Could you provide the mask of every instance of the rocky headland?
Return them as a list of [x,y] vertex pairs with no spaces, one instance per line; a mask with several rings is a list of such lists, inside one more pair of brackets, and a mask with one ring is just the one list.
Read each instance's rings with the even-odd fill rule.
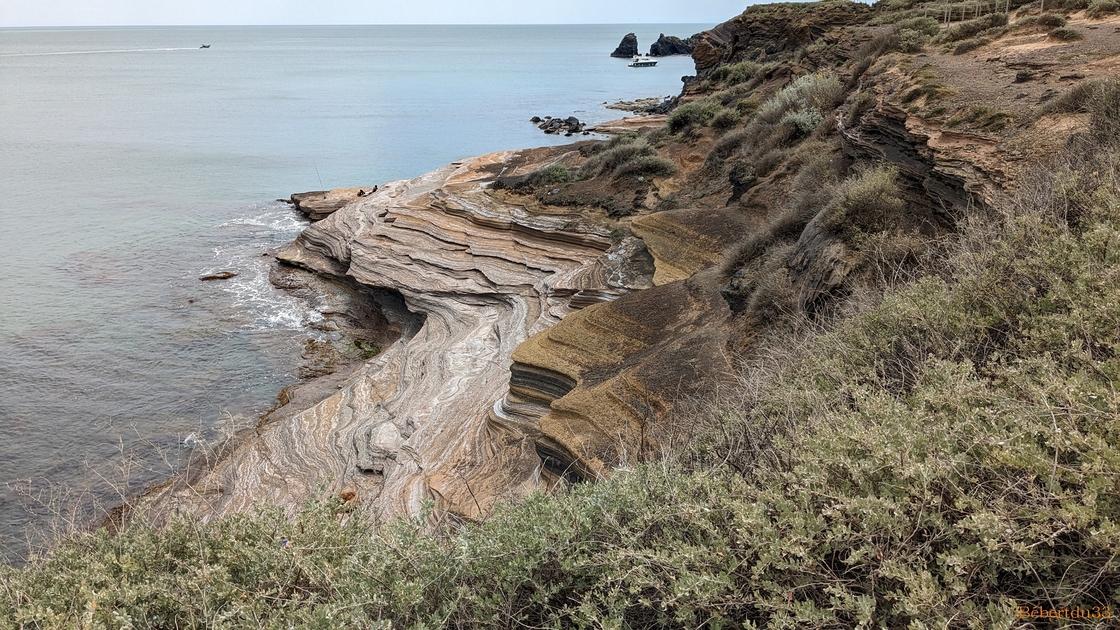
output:
[[650,47],[649,56],[691,55],[696,42],[700,39],[701,35],[697,34],[685,39],[674,36],[667,36],[662,32],[658,38]]
[[401,297],[395,311],[383,300],[369,302],[377,317],[396,323],[396,339],[338,386],[338,391],[308,409],[284,416],[272,415],[226,450],[217,462],[169,486],[152,498],[157,510],[218,514],[245,510],[262,500],[294,511],[318,490],[345,496],[377,514],[416,514],[425,500],[436,498],[438,509],[469,518],[477,516],[500,497],[518,497],[548,481],[551,469],[562,474],[571,463],[543,465],[539,419],[547,410],[547,395],[519,396],[510,393],[511,375],[530,373],[511,369],[510,355],[527,338],[548,329],[569,314],[651,285],[648,255],[642,242],[633,236],[612,239],[610,223],[600,208],[556,208],[495,194],[487,188],[496,177],[514,177],[536,171],[544,165],[578,160],[578,151],[564,148],[502,152],[456,163],[416,179],[383,185],[373,195],[355,200],[310,227],[275,257],[283,264],[331,279],[391,291]]

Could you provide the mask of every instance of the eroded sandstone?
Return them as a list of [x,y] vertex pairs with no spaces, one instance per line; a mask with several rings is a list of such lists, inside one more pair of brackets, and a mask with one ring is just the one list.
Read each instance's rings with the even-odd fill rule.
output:
[[362,509],[381,515],[420,513],[424,501],[433,500],[438,510],[473,518],[501,497],[522,496],[541,484],[542,463],[536,449],[542,406],[507,398],[511,353],[532,334],[546,330],[578,308],[616,298],[631,289],[650,286],[649,276],[641,274],[643,250],[632,238],[613,243],[601,209],[528,208],[496,199],[485,188],[498,175],[521,175],[561,159],[569,148],[497,153],[455,163],[413,180],[389,183],[370,196],[357,199],[312,226],[276,256],[283,262],[329,276],[350,278],[364,286],[392,289],[417,318],[395,341],[341,384],[335,394],[306,410],[278,421],[266,422],[239,440],[213,466],[153,495],[152,507],[165,513],[190,511],[208,516],[247,510],[263,501],[293,512],[312,496],[351,493]]

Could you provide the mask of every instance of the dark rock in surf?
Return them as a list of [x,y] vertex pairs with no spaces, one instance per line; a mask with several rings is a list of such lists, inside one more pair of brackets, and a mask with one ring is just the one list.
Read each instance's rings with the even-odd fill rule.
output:
[[539,122],[538,128],[542,130],[547,134],[558,134],[562,133],[569,135],[583,131],[587,124],[582,122],[578,118],[571,116],[564,118],[546,116],[542,119],[534,115],[533,120]]

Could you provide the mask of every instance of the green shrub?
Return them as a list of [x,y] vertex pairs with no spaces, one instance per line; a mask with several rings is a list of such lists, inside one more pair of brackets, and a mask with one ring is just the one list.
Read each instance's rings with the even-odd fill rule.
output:
[[740,120],[740,115],[733,109],[722,108],[710,121],[711,126],[717,129],[725,130],[735,126]]
[[751,61],[743,61],[737,63],[720,66],[714,69],[709,76],[711,80],[725,83],[729,85],[733,85],[743,83],[753,78],[763,67],[762,65]]
[[991,43],[992,39],[985,37],[976,37],[978,38],[968,39],[960,42],[954,47],[952,51],[954,55],[961,55]]
[[1087,9],[1090,5],[1090,0],[1048,0],[1045,5],[1049,8],[1062,10],[1072,12]]
[[823,120],[823,116],[820,111],[815,108],[807,108],[807,109],[788,111],[783,116],[779,122],[783,124],[791,124],[795,126],[801,134],[810,134]]
[[674,175],[677,169],[676,164],[673,160],[655,155],[646,155],[637,157],[622,164],[613,171],[613,178],[619,178],[627,176],[638,177],[666,177]]
[[903,52],[910,53],[920,52],[926,43],[940,32],[940,26],[935,19],[928,17],[920,17],[902,21],[897,24],[898,29],[898,49]]
[[1102,83],[1098,80],[1090,79],[1078,83],[1061,95],[1050,100],[1036,111],[1036,117],[1051,113],[1089,113],[1094,96]]
[[1035,23],[1046,28],[1057,28],[1066,26],[1067,20],[1064,16],[1052,13],[1047,13],[1037,17]]
[[552,163],[533,174],[530,178],[534,184],[545,185],[551,185],[559,183],[566,183],[572,181],[572,175],[571,171],[566,165],[559,163]]
[[654,155],[656,151],[646,140],[635,135],[623,139],[615,138],[618,142],[604,149],[587,160],[580,168],[580,178],[584,179],[595,176],[604,172],[612,172],[625,163],[640,157]]
[[1066,27],[1061,28],[1057,28],[1049,32],[1049,38],[1061,41],[1069,42],[1084,39],[1085,36],[1077,29]]
[[903,30],[899,32],[899,39],[898,48],[901,52],[910,53],[915,53],[920,52],[929,41],[929,37],[917,31],[909,30]]
[[735,130],[721,136],[713,145],[706,160],[706,165],[710,167],[714,167],[719,165],[729,157],[740,149],[743,145],[756,137],[757,131],[750,127]]
[[819,220],[823,229],[843,235],[847,241],[854,242],[859,235],[887,230],[891,227],[907,204],[901,199],[897,181],[897,171],[890,168],[874,168],[849,178],[837,186],[832,192],[832,201],[821,213]]
[[677,133],[691,127],[707,125],[720,111],[720,105],[716,102],[707,99],[683,104],[676,108],[668,118],[668,127],[671,132]]
[[1101,19],[1110,15],[1120,12],[1120,4],[1112,0],[1095,0],[1086,11],[1086,17],[1093,19]]
[[811,109],[816,109],[818,113],[834,109],[843,95],[843,88],[836,76],[829,74],[808,74],[799,78],[784,88],[761,106],[757,115],[758,120],[768,123],[778,123],[787,112]]
[[939,23],[932,17],[924,16],[901,21],[896,24],[899,29],[904,31],[908,30],[917,32],[928,37],[933,37],[939,34],[941,29]]

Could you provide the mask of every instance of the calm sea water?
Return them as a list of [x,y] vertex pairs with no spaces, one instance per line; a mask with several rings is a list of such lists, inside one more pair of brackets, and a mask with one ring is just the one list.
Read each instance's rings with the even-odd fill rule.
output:
[[[632,69],[608,55],[625,32],[636,31],[645,47],[661,32],[685,36],[711,25],[333,27],[0,29],[0,316],[0,548],[18,557],[28,531],[39,530],[56,508],[111,500],[126,479],[133,489],[163,477],[198,439],[211,439],[232,422],[249,423],[272,404],[279,388],[294,382],[305,326],[314,315],[307,305],[271,289],[262,252],[293,239],[304,224],[288,207],[273,200],[296,191],[377,183],[415,176],[458,158],[496,150],[567,141],[546,136],[526,121],[533,115],[573,115],[593,123],[619,117],[602,102],[679,93],[680,77],[693,71],[689,57],[667,58],[653,69]],[[241,275],[230,281],[202,283],[201,273],[232,269]]]

